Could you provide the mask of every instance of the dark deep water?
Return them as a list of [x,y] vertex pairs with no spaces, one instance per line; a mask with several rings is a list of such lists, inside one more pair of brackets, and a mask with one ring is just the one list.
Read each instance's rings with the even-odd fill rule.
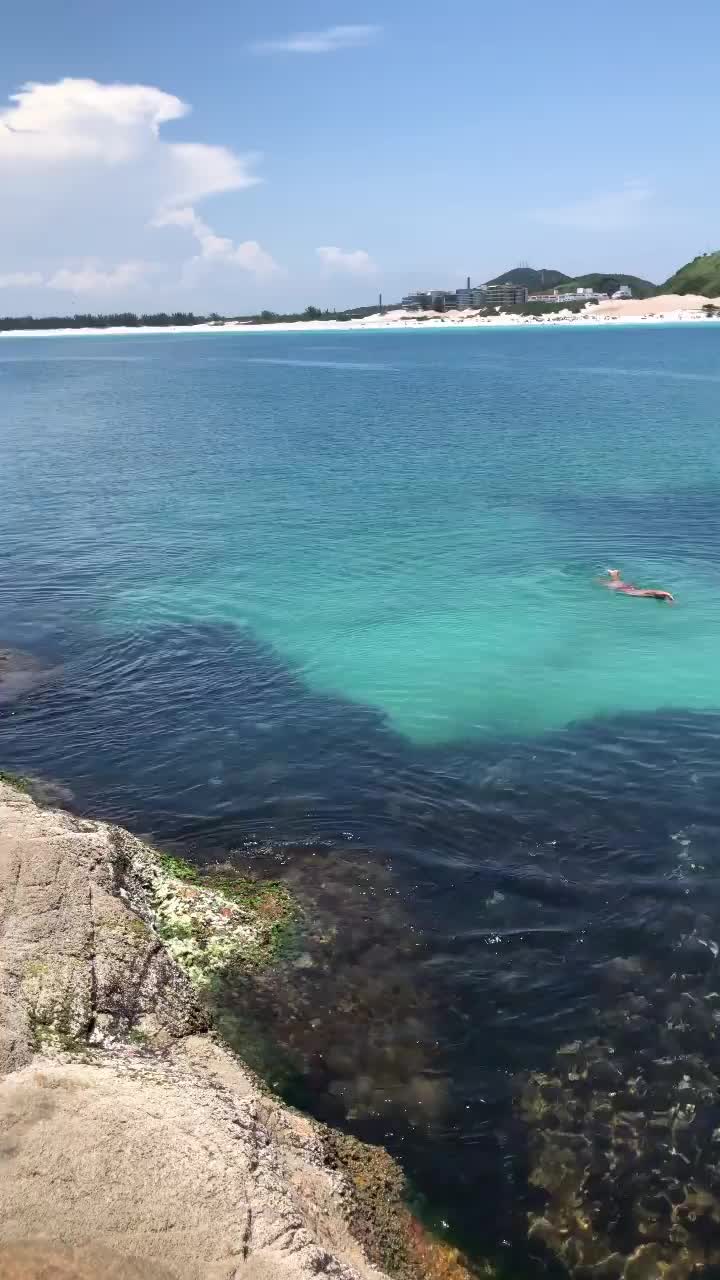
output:
[[[266,1067],[293,1099],[398,1153],[432,1214],[476,1250],[516,1245],[514,1275],[524,1272],[523,1213],[537,1195],[525,1186],[524,1136],[514,1103],[519,1075],[548,1068],[561,1046],[605,1033],[623,989],[653,986],[653,1015],[643,1014],[645,1042],[658,1035],[658,991],[707,989],[719,941],[720,709],[715,637],[720,483],[714,458],[720,330],[579,334],[337,335],[321,358],[316,337],[4,340],[0,348],[0,585],[4,610],[0,640],[58,663],[57,677],[0,713],[0,767],[56,780],[80,809],[117,820],[202,862],[224,856],[285,876],[319,915],[318,937],[287,962],[282,993],[259,993],[256,1009],[282,1053]],[[472,460],[462,421],[446,422],[447,466],[437,437],[437,405],[418,398],[398,440],[395,407],[429,368],[443,395],[482,396],[488,379],[509,379],[529,429],[511,443],[512,475],[493,454],[485,490],[477,487],[490,434],[509,430],[492,398]],[[538,404],[564,405],[574,379],[585,411],[606,422],[610,459],[620,415],[653,414],[636,457],[629,439],[620,475],[610,466],[595,497],[561,422],[541,418],[554,437],[558,465],[532,435]],[[619,555],[697,599],[670,617],[656,604],[585,595],[587,578]],[[513,581],[515,606],[468,615],[443,584],[449,573],[482,598]],[[374,431],[368,490],[343,483],[360,462],[343,454],[343,431]],[[312,502],[296,492],[295,459],[311,447],[328,460]],[[431,679],[416,659],[423,647],[434,654]],[[297,549],[304,530],[313,545],[312,564]],[[388,438],[385,479],[379,454],[382,426]],[[546,563],[559,566],[557,583],[543,579]],[[387,689],[376,682],[387,654]]]

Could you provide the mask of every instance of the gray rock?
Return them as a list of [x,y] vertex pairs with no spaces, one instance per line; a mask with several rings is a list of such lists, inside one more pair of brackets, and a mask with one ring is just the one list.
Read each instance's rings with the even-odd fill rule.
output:
[[[147,921],[135,912],[120,873],[134,852],[147,861],[153,851],[107,824],[38,808],[30,797],[0,782],[0,1272],[11,1277],[44,1274],[183,1280],[266,1280],[327,1275],[342,1280],[379,1278],[350,1231],[351,1189],[344,1172],[327,1164],[321,1126],[279,1104],[209,1032],[196,994]],[[42,1271],[32,1252],[48,1253],[53,1270]]]

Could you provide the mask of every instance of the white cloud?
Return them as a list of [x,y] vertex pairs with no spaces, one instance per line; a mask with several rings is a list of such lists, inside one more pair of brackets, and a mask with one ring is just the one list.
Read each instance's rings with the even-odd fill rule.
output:
[[0,274],[0,288],[18,288],[34,286],[42,284],[43,280],[41,273],[37,272],[25,272],[20,271]]
[[377,267],[366,250],[358,250],[346,251],[334,246],[324,246],[316,249],[316,253],[325,268],[332,271],[340,271],[360,276],[371,275],[377,271]]
[[637,225],[643,221],[653,194],[648,184],[642,181],[628,181],[617,191],[601,193],[560,206],[535,210],[535,217],[546,224],[592,232],[614,231]]
[[331,53],[344,48],[364,46],[372,42],[382,30],[379,26],[366,24],[332,26],[320,31],[295,33],[282,38],[255,43],[252,47],[253,52],[261,54],[286,53],[313,54]]
[[52,84],[29,83],[9,98],[13,105],[0,112],[0,166],[21,175],[40,165],[62,167],[94,160],[108,170],[151,158],[158,170],[156,186],[167,202],[176,203],[249,186],[260,180],[248,168],[252,157],[241,156],[224,147],[194,143],[165,143],[160,137],[160,125],[186,116],[191,109],[177,97],[147,85],[102,84],[95,81],[67,78]]
[[125,262],[105,271],[92,263],[86,263],[74,269],[62,268],[53,273],[44,283],[49,288],[76,293],[81,293],[122,291],[133,285],[143,282],[149,273],[155,270],[154,264],[139,262]]
[[168,146],[173,168],[173,189],[170,195],[170,204],[182,204],[225,192],[243,189],[256,185],[262,180],[251,172],[251,166],[259,159],[255,154],[237,155],[226,147],[192,143],[176,143]]
[[106,270],[91,262],[86,262],[73,268],[63,267],[47,276],[38,271],[28,272],[12,272],[0,276],[0,288],[43,287],[73,293],[83,293],[121,290],[144,281],[147,276],[158,269],[155,264],[143,262],[126,262]]
[[259,276],[266,276],[276,273],[279,269],[278,265],[268,253],[254,239],[236,244],[230,238],[218,236],[191,207],[167,211],[156,218],[155,225],[159,227],[173,225],[187,230],[194,236],[200,247],[200,252],[192,261],[190,265],[200,262],[229,264],[251,272]]
[[66,79],[53,84],[28,83],[8,100],[14,105],[0,112],[0,157],[28,165],[39,159],[59,163],[71,158],[97,157],[107,164],[122,163],[137,144],[138,136],[147,128],[156,138],[161,123],[184,116],[189,108],[174,96],[151,87],[138,85],[104,85],[92,80]]
[[64,79],[52,84],[29,83],[10,98],[10,105],[0,113],[0,243],[13,246],[14,261],[0,280],[0,287],[114,294],[126,299],[162,258],[170,296],[183,277],[182,242],[172,235],[160,236],[157,228],[173,224],[173,214],[189,213],[196,222],[187,225],[201,245],[192,263],[202,262],[209,272],[214,263],[262,274],[275,268],[270,256],[254,239],[238,243],[217,234],[188,207],[216,195],[238,192],[257,184],[256,155],[238,153],[225,146],[189,141],[165,141],[162,126],[185,119],[191,108],[175,96],[149,85],[104,84],[88,79]]

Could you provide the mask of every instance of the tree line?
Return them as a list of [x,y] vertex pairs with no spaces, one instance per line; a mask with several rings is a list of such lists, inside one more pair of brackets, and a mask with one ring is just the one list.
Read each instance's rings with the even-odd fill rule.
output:
[[97,314],[76,314],[71,316],[21,317],[0,317],[0,331],[17,330],[104,328],[115,327],[136,327],[151,326],[155,327],[178,326],[186,326],[221,320],[219,315],[202,316],[187,312],[142,314],[128,313]]
[[230,319],[249,324],[267,324],[314,320],[335,320],[340,321],[377,312],[377,306],[360,307],[339,312],[308,305],[303,312],[279,313],[266,310],[254,315],[225,317],[213,312],[206,316],[187,312],[140,314],[130,312],[103,314],[75,314],[71,316],[46,316],[0,317],[0,332],[13,330],[102,329],[117,327],[135,328],[146,327],[192,326],[202,324],[221,324]]
[[[354,318],[360,318],[378,312],[379,308],[376,304],[369,306],[365,306],[339,311],[310,306],[306,307],[303,312],[287,313],[278,313],[268,310],[264,310],[258,314],[247,318],[249,323],[256,324],[290,323],[300,321],[343,321]],[[383,311],[389,310],[389,307],[382,307]]]

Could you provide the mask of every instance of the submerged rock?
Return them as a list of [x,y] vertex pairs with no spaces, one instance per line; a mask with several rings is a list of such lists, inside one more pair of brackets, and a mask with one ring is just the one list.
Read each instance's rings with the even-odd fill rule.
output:
[[254,1035],[255,1064],[278,1088],[296,1098],[312,1094],[314,1110],[324,1119],[346,1122],[363,1132],[402,1125],[425,1130],[442,1123],[446,1105],[446,1084],[432,1055],[436,1038],[429,980],[419,978],[425,944],[410,926],[391,875],[368,850],[331,846],[297,846],[283,850],[280,885],[302,913],[296,935],[286,928],[278,963],[255,971],[232,969],[220,978],[215,990],[224,1035],[240,1047]]
[[0,782],[0,1196],[0,1270],[18,1277],[54,1267],[53,1274],[182,1280],[264,1280],[326,1275],[342,1280],[364,1280],[390,1273],[406,1280],[464,1280],[470,1273],[458,1251],[427,1236],[404,1205],[404,1181],[388,1154],[344,1138],[276,1101],[209,1030],[215,981],[228,971],[263,974],[293,929],[297,913],[287,889],[221,873],[199,874],[107,824],[38,808],[27,794]]
[[[605,1034],[559,1051],[550,1070],[527,1077],[520,1090],[520,1111],[526,1126],[529,1181],[540,1206],[529,1215],[530,1244],[562,1262],[568,1274],[581,1280],[597,1276],[617,1276],[627,1280],[689,1280],[720,1264],[720,1069],[718,1065],[718,973],[685,973],[679,970],[667,977],[650,969],[634,972],[642,990],[625,994],[598,1022]],[[691,956],[682,938],[679,949]]]
[[0,707],[9,704],[34,688],[46,683],[57,676],[58,669],[29,654],[14,650],[0,649]]

